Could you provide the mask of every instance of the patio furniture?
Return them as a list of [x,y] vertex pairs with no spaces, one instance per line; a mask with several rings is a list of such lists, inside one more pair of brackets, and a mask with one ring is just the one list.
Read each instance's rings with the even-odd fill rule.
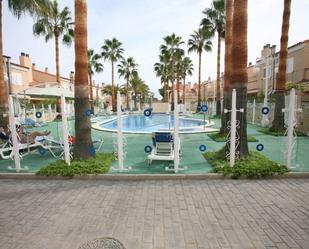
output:
[[152,133],[152,137],[154,148],[151,152],[151,154],[147,156],[148,162],[148,164],[151,164],[153,160],[168,161],[173,161],[174,159],[174,143],[173,134],[170,132],[154,132],[156,133]]

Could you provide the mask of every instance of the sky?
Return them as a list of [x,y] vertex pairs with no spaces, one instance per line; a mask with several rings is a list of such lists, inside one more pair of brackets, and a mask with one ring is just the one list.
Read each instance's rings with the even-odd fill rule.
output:
[[[153,71],[153,64],[158,61],[159,47],[163,42],[162,38],[173,33],[182,37],[185,42],[182,48],[187,51],[187,42],[193,31],[198,29],[200,22],[203,17],[202,11],[211,6],[212,0],[88,0],[88,48],[94,49],[97,53],[101,52],[101,47],[106,39],[116,38],[123,43],[125,51],[125,57],[132,56],[139,65],[139,75],[149,86],[152,92],[159,96],[158,90],[161,86],[160,80],[155,75]],[[13,62],[18,63],[21,51],[29,54],[37,69],[42,70],[47,66],[50,73],[55,73],[55,60],[54,41],[50,40],[47,44],[43,37],[35,37],[32,32],[32,27],[35,20],[31,17],[27,16],[18,19],[11,14],[7,7],[7,1],[4,1],[3,16],[3,46],[4,54],[12,57]],[[261,50],[265,44],[277,45],[277,51],[280,47],[280,41],[283,6],[283,0],[248,0],[248,62],[255,62],[256,58],[260,57]],[[291,8],[289,39],[289,46],[309,38],[308,19],[309,0],[293,0]],[[215,36],[213,40],[213,50],[209,53],[202,53],[202,80],[212,79],[216,78],[216,58],[217,44]],[[74,44],[70,47],[60,45],[60,74],[68,78],[70,71],[74,71]],[[103,73],[97,74],[92,78],[98,83],[111,84],[111,67],[109,61],[103,62],[104,68]],[[186,80],[193,83],[197,81],[198,71],[198,58],[196,53],[189,54],[194,64],[194,74]],[[74,0],[59,0],[61,8],[68,5],[74,17]],[[224,43],[222,43],[221,71],[224,71]],[[116,84],[123,84],[124,80],[116,75]]]

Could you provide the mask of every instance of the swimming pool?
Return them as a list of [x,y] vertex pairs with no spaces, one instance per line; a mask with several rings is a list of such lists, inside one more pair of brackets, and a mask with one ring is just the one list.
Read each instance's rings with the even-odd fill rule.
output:
[[[173,115],[163,114],[152,114],[151,116],[147,117],[143,115],[127,115],[123,116],[123,132],[128,133],[149,133],[157,131],[172,130],[173,128],[174,119]],[[179,117],[179,132],[183,133],[208,132],[212,128],[208,128],[214,124],[213,122],[209,123],[206,119],[205,129],[203,120],[183,117]],[[116,132],[117,130],[117,117],[107,120],[100,121],[94,124],[93,123],[93,128],[100,130]]]

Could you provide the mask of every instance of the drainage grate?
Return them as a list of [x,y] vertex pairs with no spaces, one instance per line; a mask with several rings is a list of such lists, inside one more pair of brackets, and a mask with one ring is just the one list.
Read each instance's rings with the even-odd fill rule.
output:
[[111,238],[107,237],[105,238],[101,238],[95,239],[84,244],[77,249],[125,249],[124,245],[118,240],[114,238]]

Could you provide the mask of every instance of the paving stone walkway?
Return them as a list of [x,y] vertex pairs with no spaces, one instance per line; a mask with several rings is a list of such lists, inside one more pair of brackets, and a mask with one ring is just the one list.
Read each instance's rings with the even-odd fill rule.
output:
[[76,249],[81,245],[96,238],[111,237],[119,239],[127,249],[171,249],[206,249],[210,248],[231,249],[260,249],[309,248],[309,179],[252,180],[206,180],[128,181],[44,180],[0,180],[0,249]]

